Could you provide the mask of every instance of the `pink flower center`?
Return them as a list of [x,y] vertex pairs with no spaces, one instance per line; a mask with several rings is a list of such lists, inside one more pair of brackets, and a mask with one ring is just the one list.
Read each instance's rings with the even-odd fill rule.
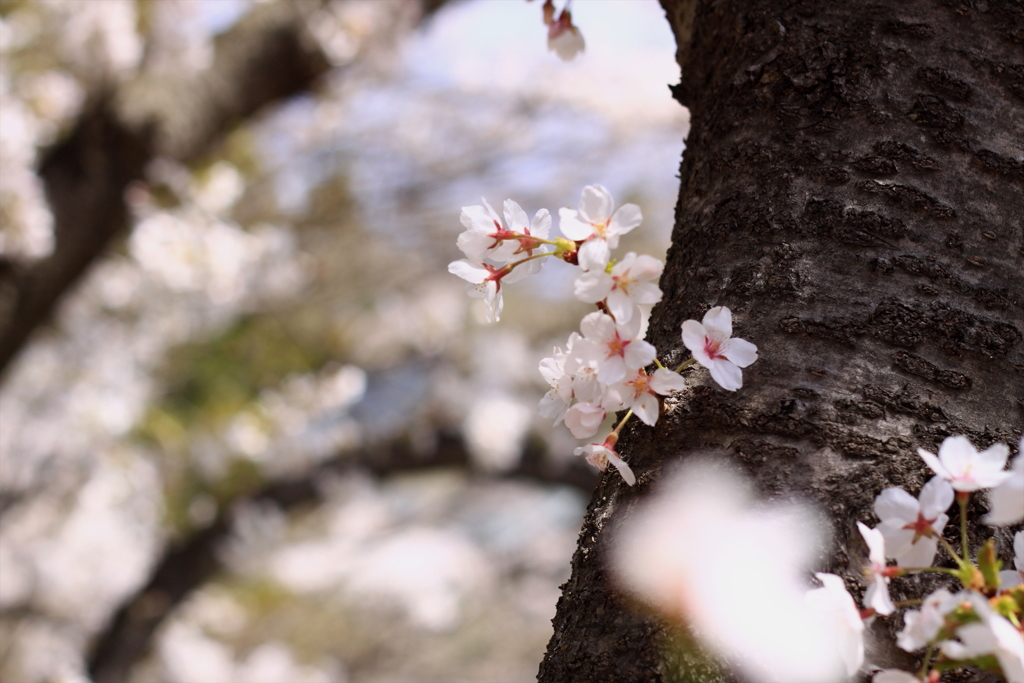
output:
[[640,373],[633,379],[626,383],[632,387],[634,392],[634,399],[637,398],[646,393],[653,393],[650,388],[650,378],[647,376],[645,371],[641,369]]
[[704,350],[708,357],[713,360],[724,359],[725,357],[723,349],[724,343],[722,340],[708,336],[705,336]]
[[630,342],[622,339],[616,331],[613,337],[606,342],[606,346],[608,353],[607,357],[618,356],[623,356],[626,348]]
[[929,538],[935,535],[932,526],[936,519],[927,520],[920,511],[916,522],[910,523],[901,528],[914,531],[914,536],[911,543],[914,544],[923,536]]

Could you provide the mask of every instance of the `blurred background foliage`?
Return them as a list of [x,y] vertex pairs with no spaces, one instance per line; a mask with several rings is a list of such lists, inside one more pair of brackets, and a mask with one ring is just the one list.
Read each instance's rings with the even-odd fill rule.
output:
[[[514,197],[528,212],[576,205],[584,184],[604,183],[620,202],[640,203],[646,222],[621,247],[663,257],[668,242],[687,115],[665,87],[676,80],[673,37],[654,0],[576,1],[573,14],[587,41],[587,53],[568,65],[546,52],[539,3],[475,1],[421,4],[412,0],[299,1],[308,32],[335,66],[311,94],[292,97],[233,125],[214,149],[189,165],[157,157],[125,195],[133,223],[68,295],[9,368],[0,389],[0,679],[14,683],[97,680],[299,683],[318,681],[513,681],[534,679],[595,473],[572,455],[575,439],[535,416],[545,386],[536,365],[575,328],[586,308],[572,300],[570,268],[550,262],[539,276],[507,288],[505,316],[496,326],[483,323],[482,301],[469,299],[445,265],[456,258],[460,206]],[[92,94],[140,80],[202,75],[235,26],[283,0],[0,0],[0,251],[5,262],[31,265],[54,249],[53,220],[37,170],[46,150],[66,137]],[[98,643],[118,643],[118,609],[157,629],[139,656],[122,656],[123,676],[98,667]],[[176,551],[203,571],[174,574],[168,563]]]

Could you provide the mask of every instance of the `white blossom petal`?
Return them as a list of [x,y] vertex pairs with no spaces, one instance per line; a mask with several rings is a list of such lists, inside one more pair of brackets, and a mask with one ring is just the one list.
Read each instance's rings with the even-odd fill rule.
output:
[[758,359],[757,348],[754,344],[740,338],[730,338],[723,348],[723,353],[726,359],[740,368],[746,368]]
[[655,371],[650,382],[650,388],[656,393],[660,395],[665,396],[671,393],[684,390],[686,385],[683,377],[677,373],[667,369],[661,368]]
[[654,426],[658,420],[660,409],[659,403],[656,397],[649,393],[645,393],[636,400],[632,405],[632,409],[639,418],[643,422],[649,426]]
[[[611,276],[600,270],[593,270],[582,273],[574,282],[574,294],[577,299],[585,303],[596,303],[608,297],[614,285],[614,281]],[[617,322],[622,322],[617,314],[612,310]]]
[[705,315],[702,321],[704,327],[708,332],[713,333],[717,332],[724,338],[728,338],[732,336],[732,318],[730,309],[722,306],[718,306],[710,309]]
[[609,262],[610,256],[610,248],[609,244],[606,240],[597,238],[590,238],[581,245],[578,251],[577,257],[580,267],[587,271],[594,270],[603,271]]
[[604,223],[611,217],[614,204],[612,196],[606,188],[600,185],[589,185],[583,188],[579,209],[580,218],[590,223]]
[[712,361],[708,368],[713,379],[724,389],[731,391],[736,391],[742,387],[742,371],[737,366],[730,362]]
[[560,208],[559,213],[560,221],[559,226],[562,233],[566,238],[576,241],[585,240],[593,234],[593,228],[588,222],[580,219],[577,211],[566,208]]
[[448,267],[449,272],[473,284],[479,284],[484,282],[490,274],[488,270],[481,264],[466,259],[462,259],[457,261],[450,263]]
[[642,214],[640,208],[636,205],[631,203],[627,203],[614,212],[611,218],[610,226],[612,234],[621,235],[627,233],[642,223]]

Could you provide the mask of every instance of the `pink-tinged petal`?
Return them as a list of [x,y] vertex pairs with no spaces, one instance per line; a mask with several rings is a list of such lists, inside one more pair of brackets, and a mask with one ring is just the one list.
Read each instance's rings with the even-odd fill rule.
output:
[[638,280],[643,281],[651,280],[660,277],[664,268],[663,262],[651,256],[645,254],[637,257],[634,265],[630,268],[630,272],[633,277]]
[[632,394],[624,389],[621,382],[606,388],[599,402],[600,406],[610,413],[616,412],[626,409],[625,397],[632,398]]
[[613,452],[609,452],[607,455],[609,462],[614,465],[619,472],[625,482],[630,486],[635,485],[636,477],[627,463],[626,463]]
[[702,321],[704,328],[712,333],[716,332],[720,334],[722,338],[727,339],[732,336],[732,318],[730,308],[719,306],[711,309],[706,313]]
[[582,439],[591,437],[596,433],[604,419],[606,414],[603,409],[590,403],[577,403],[568,409],[564,417],[565,424],[570,430],[574,437]]
[[991,490],[989,494],[990,512],[985,518],[985,522],[990,525],[1005,525],[1024,520],[1024,455],[1018,455],[1014,461],[1010,476],[1007,480]]
[[562,207],[559,211],[560,222],[559,224],[560,230],[565,237],[574,241],[585,240],[593,234],[593,227],[587,222],[580,220],[577,211]]
[[569,406],[561,397],[556,389],[551,389],[541,399],[538,406],[538,412],[540,416],[550,419],[555,419],[555,425],[559,424],[562,420]]
[[620,322],[617,326],[617,330],[621,338],[627,340],[639,339],[641,329],[643,325],[642,315],[633,316],[628,320]]
[[953,436],[945,439],[939,448],[938,457],[948,473],[952,475],[952,479],[957,479],[977,462],[978,453],[966,436]]
[[614,203],[611,195],[607,189],[600,185],[590,185],[583,188],[579,209],[580,219],[590,223],[603,223],[611,216]]
[[548,238],[552,223],[551,215],[547,209],[540,209],[535,215],[530,227],[530,233],[532,236],[544,239]]
[[874,504],[874,510],[879,519],[883,521],[896,520],[902,525],[916,522],[920,511],[919,501],[902,489],[897,487],[892,487],[884,490],[877,497]]
[[910,550],[915,534],[913,530],[902,528],[904,524],[900,521],[890,519],[882,522],[877,528],[882,534],[885,542],[885,550],[887,558],[897,559]]
[[741,368],[747,367],[757,360],[757,347],[753,344],[740,338],[731,338],[726,341],[722,352],[726,359]]
[[500,221],[489,205],[484,206],[478,205],[463,207],[460,216],[460,220],[464,226],[472,230],[488,233],[496,231],[498,227],[494,224],[497,220],[500,226]]
[[548,42],[548,49],[555,51],[558,57],[563,61],[571,61],[576,55],[585,50],[585,41],[582,35],[576,26],[569,25],[566,29],[553,37],[549,33]]
[[487,313],[486,318],[488,322],[498,322],[503,309],[503,294],[494,281],[490,281],[485,284],[489,287],[485,299],[487,306]]
[[934,519],[934,521],[931,525],[931,527],[936,534],[941,535],[948,521],[949,517],[944,513],[939,513]]
[[707,366],[708,357],[704,350],[706,335],[706,331],[703,325],[695,320],[686,320],[682,325],[682,340],[684,344],[691,352],[701,365]]
[[659,416],[660,408],[659,402],[655,396],[649,393],[645,393],[634,402],[632,409],[639,418],[643,422],[649,426],[655,426]]
[[[607,300],[607,305],[609,310],[615,318],[616,322],[622,324],[630,322],[635,315],[639,319],[639,310],[634,300],[619,289],[611,290],[606,294]],[[606,276],[611,281],[610,276]],[[597,303],[595,301],[587,303]]]
[[684,390],[686,386],[684,378],[676,372],[663,368],[655,371],[648,386],[656,393],[662,396],[666,396],[671,393]]
[[650,282],[642,282],[633,286],[632,291],[632,296],[637,304],[654,304],[660,302],[663,296],[662,291],[658,285]]
[[646,341],[638,340],[630,343],[626,348],[624,354],[624,359],[626,367],[637,370],[651,364],[654,360],[657,353],[655,347]]
[[876,576],[874,580],[869,584],[865,597],[865,606],[872,608],[879,614],[885,616],[893,613],[895,608],[888,593],[888,588],[884,580],[881,576]]
[[466,285],[465,290],[468,295],[473,298],[484,299],[488,296],[489,283],[479,283],[475,284],[471,283]]
[[857,526],[869,550],[869,555],[871,563],[876,566],[885,566],[885,547],[884,538],[882,534],[879,530],[870,528],[858,521]]
[[608,384],[613,384],[618,382],[625,378],[627,374],[627,367],[622,357],[616,355],[605,359],[601,364],[597,376],[598,381]]
[[458,248],[471,260],[481,262],[488,257],[488,251],[495,240],[488,234],[481,231],[468,230],[458,235],[456,243]]
[[601,239],[595,237],[587,240],[580,246],[577,257],[580,267],[586,271],[597,270],[603,272],[609,261],[611,250],[608,241]]
[[920,509],[926,519],[934,519],[938,514],[947,511],[954,501],[954,490],[942,477],[936,476],[923,486],[920,496]]
[[622,235],[627,233],[642,223],[642,214],[640,209],[636,204],[629,203],[620,207],[611,218],[609,226],[611,234],[618,235]]
[[727,360],[712,360],[708,366],[712,378],[724,389],[731,391],[736,391],[742,387],[742,371],[735,365]]
[[554,387],[557,385],[559,379],[564,376],[564,367],[553,357],[543,358],[539,365],[539,371],[543,378],[549,386]]
[[542,259],[517,266],[514,268],[506,275],[502,279],[503,284],[511,284],[524,279],[534,272],[529,266],[535,263],[543,264]]
[[580,327],[582,333],[585,339],[593,342],[600,343],[612,337],[615,332],[615,323],[611,317],[603,313],[598,311],[589,314],[582,319]]
[[[617,261],[612,270],[612,276],[620,277],[627,273],[629,273],[633,270],[634,264],[638,258],[636,252],[628,252],[627,254]],[[631,275],[631,277],[635,277],[635,275]]]
[[948,481],[953,479],[953,476],[950,474],[936,455],[919,447],[918,454],[933,471],[937,475]]
[[890,555],[896,559],[898,566],[909,568],[926,568],[931,566],[933,562],[937,551],[938,543],[937,538],[919,537],[916,543],[911,543],[906,549],[899,553],[890,553]]
[[494,209],[485,198],[482,197],[481,200],[486,211],[488,216],[495,222],[498,222],[500,225],[500,218],[497,213]]
[[450,263],[448,267],[449,272],[473,284],[479,284],[484,282],[489,275],[488,271],[482,264],[473,262],[466,259],[463,259]]
[[521,233],[525,231],[529,224],[528,216],[518,203],[508,198],[504,203],[504,217],[509,230]]
[[[577,299],[585,303],[596,303],[608,297],[614,285],[612,277],[602,271],[589,271],[581,274],[574,282],[574,294]],[[618,314],[613,310],[613,315],[619,320]]]
[[1002,471],[1006,464],[1009,454],[1009,447],[1001,443],[996,443],[978,454],[978,459],[979,465],[983,466],[987,472],[998,472]]

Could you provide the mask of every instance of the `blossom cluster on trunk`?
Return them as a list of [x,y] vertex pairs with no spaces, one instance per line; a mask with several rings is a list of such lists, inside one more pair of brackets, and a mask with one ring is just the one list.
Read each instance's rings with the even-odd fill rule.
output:
[[[966,520],[967,504],[971,493],[988,489],[988,524],[1003,525],[1024,522],[1024,438],[1010,470],[1005,469],[1009,448],[999,443],[979,453],[965,436],[946,438],[937,455],[920,449],[920,457],[936,473],[916,498],[900,488],[887,488],[876,497],[874,511],[880,522],[874,529],[857,522],[869,553],[863,569],[866,586],[861,609],[837,574],[815,573],[820,588],[805,584],[810,562],[824,551],[824,537],[814,512],[794,504],[756,505],[747,483],[717,463],[693,463],[667,481],[661,492],[622,527],[614,547],[612,567],[619,584],[660,613],[687,626],[702,643],[739,668],[749,680],[818,683],[847,681],[873,671],[873,683],[937,683],[943,671],[967,665],[1000,674],[1010,683],[1024,683],[1024,530],[1014,534],[1014,569],[1002,570],[991,538],[971,560]],[[904,613],[896,646],[908,652],[924,651],[922,667],[914,673],[895,669],[878,670],[865,658],[865,625],[874,618]],[[921,599],[893,602],[888,593],[891,578],[920,571],[947,574],[951,582]],[[960,506],[960,552],[942,536],[955,500]],[[940,545],[956,564],[956,568],[932,567]],[[749,581],[749,556],[758,558],[758,581]]]
[[550,239],[551,215],[545,208],[537,212],[532,221],[514,200],[504,202],[504,222],[484,199],[482,205],[463,207],[461,219],[466,229],[456,241],[466,258],[450,263],[449,271],[467,281],[467,293],[486,300],[488,321],[497,321],[503,308],[502,287],[539,271],[547,257],[555,257],[580,269],[573,287],[575,298],[598,307],[582,319],[579,332],[571,334],[564,348],[555,348],[552,356],[541,361],[539,370],[550,388],[539,403],[539,414],[565,425],[577,439],[589,439],[597,433],[610,414],[627,412],[605,439],[579,447],[574,451],[603,472],[612,463],[629,485],[635,484],[635,475],[615,449],[620,431],[633,414],[650,427],[658,423],[664,396],[683,390],[687,384],[679,371],[695,362],[709,369],[712,379],[729,392],[742,388],[742,370],[757,359],[756,345],[732,336],[732,313],[721,305],[708,310],[702,321],[688,320],[682,324],[681,340],[693,356],[672,371],[661,364],[656,348],[644,339],[645,315],[641,307],[659,303],[663,294],[655,281],[661,276],[664,264],[652,256],[629,252],[619,259],[611,257],[621,238],[642,223],[642,212],[634,203],[616,208],[611,193],[600,184],[584,187],[578,209],[559,209],[559,228],[564,237]]

